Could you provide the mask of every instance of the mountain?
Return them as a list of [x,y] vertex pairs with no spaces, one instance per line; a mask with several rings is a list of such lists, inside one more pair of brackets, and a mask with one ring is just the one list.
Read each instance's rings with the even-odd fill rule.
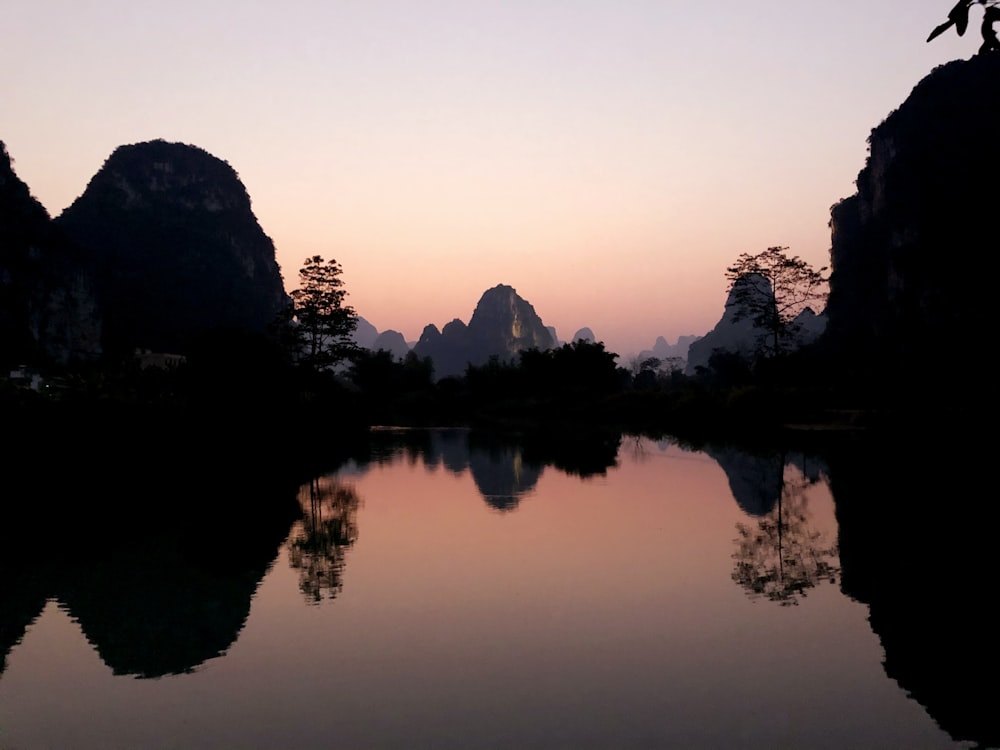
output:
[[[762,310],[769,305],[774,308],[775,302],[770,282],[759,274],[749,274],[736,280],[727,300],[722,318],[711,331],[704,336],[691,341],[688,347],[686,373],[690,375],[697,374],[699,368],[708,368],[712,355],[718,352],[736,354],[748,360],[752,360],[773,335],[770,330],[755,323],[754,316],[746,310]],[[807,306],[792,321],[788,326],[790,338],[785,346],[794,349],[816,341],[825,330],[826,322],[825,315],[818,315]],[[756,301],[745,295],[757,296]]]
[[[755,281],[748,276],[737,280],[727,299],[722,317],[712,330],[689,345],[686,373],[693,375],[697,373],[698,368],[708,367],[711,356],[717,351],[737,354],[748,357],[755,351],[761,338],[767,336],[767,330],[757,326],[751,316],[747,316],[737,301],[740,293],[739,286],[744,286],[754,294],[767,294],[762,289],[771,289],[768,282]],[[771,305],[774,295],[770,295]]]
[[102,319],[98,308],[92,276],[82,263],[79,252],[54,227],[47,211],[30,193],[28,186],[16,176],[4,143],[0,140],[0,343],[0,357],[3,365],[36,364],[47,361],[63,365],[72,360],[90,360],[101,354]]
[[413,350],[419,357],[431,357],[437,378],[462,374],[469,364],[476,366],[484,364],[494,357],[502,361],[511,361],[519,351],[534,348],[545,350],[555,347],[555,340],[530,303],[518,296],[514,288],[501,284],[483,293],[467,326],[460,319],[454,319],[440,331],[433,325],[427,326]]
[[597,342],[595,336],[592,330],[588,327],[585,327],[578,330],[574,335],[570,343],[574,343],[581,340],[591,343]]
[[662,336],[658,336],[651,349],[643,350],[638,354],[637,359],[640,362],[653,358],[658,359],[665,363],[673,361],[678,363],[680,369],[683,370],[687,363],[689,349],[692,343],[700,339],[700,336],[692,335],[679,336],[676,344],[671,344]]
[[357,325],[351,337],[355,344],[366,349],[377,349],[375,343],[379,335],[377,328],[363,317],[357,316]]
[[393,354],[395,358],[400,359],[404,358],[410,349],[402,334],[397,331],[389,329],[380,333],[377,328],[363,317],[359,316],[357,326],[352,336],[354,343],[363,348],[373,351],[386,350]]
[[[990,368],[945,366],[985,350],[991,340],[993,278],[983,267],[996,249],[995,209],[1000,203],[1000,144],[1000,54],[987,53],[939,66],[919,82],[902,104],[870,132],[868,158],[856,181],[857,192],[831,207],[832,236],[830,292],[826,312],[829,327],[821,342],[832,350],[831,361],[869,378],[873,374],[887,377],[894,383],[923,375],[933,379],[949,371],[964,379],[979,378],[984,389]],[[945,341],[950,357],[935,356]]]
[[390,352],[394,358],[399,359],[405,358],[411,349],[400,332],[389,329],[378,334],[371,348],[376,351],[383,350]]
[[231,165],[195,146],[158,140],[118,147],[91,180],[83,194],[55,220],[55,226],[83,250],[84,259],[93,270],[104,321],[104,346],[109,351],[130,352],[137,348],[184,353],[196,337],[218,327],[262,332],[288,303],[273,243],[256,221],[247,192]]

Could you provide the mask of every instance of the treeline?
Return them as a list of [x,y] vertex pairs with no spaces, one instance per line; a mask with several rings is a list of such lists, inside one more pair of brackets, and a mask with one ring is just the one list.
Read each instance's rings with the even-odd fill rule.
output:
[[545,420],[596,424],[626,428],[716,428],[728,423],[760,429],[770,423],[818,419],[819,390],[801,385],[813,378],[803,367],[804,354],[752,368],[734,355],[719,355],[695,376],[684,375],[676,363],[650,359],[625,368],[603,343],[579,341],[549,350],[527,349],[510,360],[492,359],[482,366],[468,366],[462,375],[437,378],[432,361],[412,354],[398,359],[388,352],[357,349],[333,367],[318,367],[293,355],[278,336],[220,329],[197,339],[182,362],[146,366],[137,358],[73,369],[71,374],[45,380],[38,391],[5,383],[6,402],[58,410],[88,409],[106,414],[131,414],[166,426],[204,423],[246,434],[274,431],[284,444],[322,440],[380,424],[447,425],[514,425]]

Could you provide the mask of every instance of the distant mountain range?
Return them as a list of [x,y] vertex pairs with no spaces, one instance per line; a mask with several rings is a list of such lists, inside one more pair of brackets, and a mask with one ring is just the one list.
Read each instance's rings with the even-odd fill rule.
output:
[[[0,354],[4,366],[28,362],[65,364],[144,350],[183,354],[199,336],[221,327],[261,333],[289,305],[272,243],[255,218],[247,192],[231,165],[195,146],[156,140],[116,148],[76,201],[54,220],[15,173],[5,146],[0,142]],[[1000,190],[992,179],[1000,167],[996,135],[1000,127],[1000,54],[989,53],[939,66],[918,83],[905,101],[871,132],[868,158],[857,179],[857,192],[833,205],[829,303],[821,314],[806,309],[800,319],[803,341],[819,341],[827,377],[908,385],[922,401],[932,392],[974,398],[986,391],[989,367],[928,367],[927,347],[945,343],[954,352],[980,351],[986,335],[993,280],[979,268],[996,247],[994,217]],[[438,376],[458,374],[493,357],[507,361],[524,349],[560,346],[559,336],[512,287],[501,284],[484,292],[467,325],[457,317],[440,329],[430,323],[412,350],[433,359]],[[740,351],[761,334],[746,320],[737,320],[729,298],[719,323],[703,337],[683,336],[674,345],[661,338],[638,356],[660,359],[687,358],[686,372],[697,372],[717,350]],[[404,355],[408,347],[398,331],[379,332],[363,321],[357,332],[358,343]],[[572,339],[596,340],[590,328],[580,328]],[[941,371],[962,379],[941,389]],[[883,387],[879,394],[899,391]]]

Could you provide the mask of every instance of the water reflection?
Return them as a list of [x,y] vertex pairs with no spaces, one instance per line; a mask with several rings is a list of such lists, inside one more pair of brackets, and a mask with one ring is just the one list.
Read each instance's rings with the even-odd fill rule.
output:
[[[852,714],[836,707],[866,703],[859,690],[891,703],[892,712],[930,725],[913,731],[929,747],[950,747],[906,691],[956,741],[1000,745],[992,684],[998,669],[993,615],[995,531],[979,486],[991,457],[986,450],[941,446],[940,441],[840,441],[796,451],[724,446],[691,449],[613,433],[500,437],[461,430],[387,430],[374,432],[369,453],[286,494],[253,487],[253,482],[200,484],[193,478],[171,489],[186,498],[155,521],[137,521],[133,494],[84,526],[78,514],[54,526],[43,553],[15,532],[0,535],[0,683],[14,681],[5,698],[32,684],[32,666],[7,657],[51,600],[76,619],[86,639],[114,674],[147,677],[202,672],[176,681],[175,703],[217,690],[217,702],[302,709],[299,724],[323,721],[326,696],[348,696],[349,716],[336,727],[357,739],[382,731],[385,714],[400,711],[395,747],[444,736],[443,747],[471,747],[479,726],[490,725],[494,746],[558,745],[643,747],[639,739],[615,744],[608,739],[644,736],[647,746],[697,746],[706,736],[746,747],[839,747],[824,731],[852,731]],[[874,727],[850,746],[893,746],[870,737],[893,736],[881,702],[862,718]],[[327,747],[334,728],[320,724],[307,741],[289,745]],[[782,713],[788,731],[753,725],[753,716]],[[746,674],[779,662],[766,691]],[[261,581],[272,587],[254,634],[251,604],[263,600]],[[781,659],[762,645],[777,627],[783,632]],[[290,667],[303,636],[322,646]],[[294,732],[293,722],[272,713],[277,731]],[[274,686],[260,697],[247,692],[256,681]],[[859,663],[867,641],[879,654]],[[349,560],[351,596],[341,596]],[[198,666],[225,653],[216,670]],[[748,599],[781,604],[755,607]],[[178,720],[164,707],[165,724]]]
[[749,523],[737,523],[736,551],[733,556],[735,563],[732,579],[746,589],[751,599],[763,598],[785,606],[794,605],[820,582],[836,583],[839,570],[839,556],[836,540],[830,539],[827,531],[815,527],[806,490],[817,482],[793,465],[782,465],[776,501],[771,510]]
[[290,565],[299,572],[299,588],[308,601],[318,603],[326,599],[334,599],[341,590],[346,551],[358,537],[357,512],[362,502],[352,486],[339,482],[336,478],[328,476],[313,479],[300,489],[298,500],[304,517],[294,525],[286,543]]
[[829,446],[831,481],[839,526],[843,593],[869,606],[870,624],[884,646],[884,671],[919,702],[952,737],[992,748],[1000,747],[1000,693],[995,686],[1000,664],[995,607],[1000,590],[996,573],[997,528],[991,487],[996,449],[981,441],[964,441],[916,433],[879,441],[864,439]]
[[104,559],[68,568],[54,597],[80,625],[82,632],[113,673],[148,678],[189,672],[206,661],[221,655],[234,643],[249,614],[251,599],[272,558],[218,559],[192,559],[192,550],[183,542],[161,538],[148,538],[141,544],[115,550]]
[[[119,483],[109,476],[79,476],[72,497],[94,499],[89,503],[66,503],[46,496],[43,489],[35,506],[11,505],[6,509],[18,523],[0,525],[0,676],[6,670],[8,652],[20,641],[50,600],[77,622],[86,640],[115,675],[154,678],[192,672],[205,662],[227,652],[245,625],[256,589],[276,557],[295,516],[295,508],[279,487],[251,476],[213,475],[171,464],[169,473],[156,473],[156,485]],[[39,554],[36,537],[24,532],[43,523],[35,512],[46,516],[44,554]]]
[[372,463],[384,464],[402,456],[412,465],[419,461],[431,469],[441,466],[456,476],[469,471],[482,498],[491,508],[501,512],[514,511],[523,499],[531,494],[548,465],[564,473],[585,478],[606,473],[608,469],[617,465],[622,435],[616,431],[586,430],[572,434],[564,432],[538,431],[525,434],[509,435],[460,429],[427,430],[398,428],[373,431],[371,458]]

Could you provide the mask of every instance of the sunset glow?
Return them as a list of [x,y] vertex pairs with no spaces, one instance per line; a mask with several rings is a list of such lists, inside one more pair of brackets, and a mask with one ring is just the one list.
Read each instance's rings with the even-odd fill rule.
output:
[[426,324],[469,318],[482,292],[500,283],[511,285],[564,340],[586,325],[612,350],[625,355],[651,346],[656,338],[705,333],[720,318],[725,300],[725,269],[739,254],[781,244],[818,267],[829,263],[829,206],[850,194],[866,156],[866,137],[936,65],[975,53],[981,11],[974,7],[968,34],[924,41],[951,6],[938,0],[818,3],[669,3],[644,0],[509,1],[295,0],[281,4],[209,3],[70,2],[63,0],[10,0],[0,30],[0,63],[6,71],[0,103],[0,133],[19,176],[54,217],[73,201],[117,146],[159,138],[197,145],[233,165],[249,192],[258,221],[274,242],[288,291],[295,287],[301,261],[315,253],[340,261],[350,304],[380,330],[396,329],[413,342]]

